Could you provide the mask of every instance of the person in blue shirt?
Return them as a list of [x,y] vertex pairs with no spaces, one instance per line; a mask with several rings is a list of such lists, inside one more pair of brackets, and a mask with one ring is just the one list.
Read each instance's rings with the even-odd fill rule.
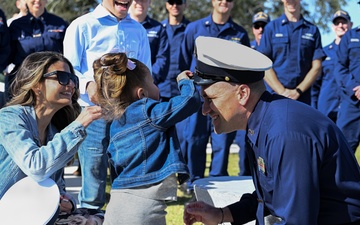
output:
[[169,69],[170,51],[168,39],[165,27],[159,22],[151,18],[147,14],[152,0],[133,0],[129,10],[130,17],[136,21],[142,24],[146,30],[150,45],[151,52],[152,74],[153,75],[155,84],[158,85],[164,82],[167,75]]
[[[51,178],[57,183],[61,196],[59,200],[59,211],[48,224],[53,224],[59,213],[70,213],[76,209],[76,201],[66,191],[65,181],[63,177],[63,169],[72,158],[77,151],[81,142],[86,138],[85,128],[93,121],[101,117],[101,108],[97,106],[88,107],[82,111],[76,100],[79,96],[78,79],[71,64],[61,53],[43,51],[34,53],[26,57],[18,71],[12,87],[14,96],[0,111],[0,201],[9,188],[24,177],[29,177],[38,182]],[[40,201],[32,204],[42,204]]]
[[3,11],[0,8],[0,73],[3,73],[8,64],[10,53],[10,35],[8,27],[6,21],[6,17]]
[[[74,20],[69,26],[65,35],[64,44],[64,55],[72,62],[74,69],[80,80],[80,97],[79,102],[82,107],[97,104],[96,91],[96,84],[93,77],[93,62],[104,54],[111,52],[126,52],[129,57],[138,59],[146,65],[151,70],[151,59],[149,43],[145,30],[142,25],[129,17],[128,10],[132,1],[127,1],[121,2],[113,0],[103,0],[93,11]],[[106,183],[108,167],[108,158],[106,151],[109,142],[108,135],[109,124],[104,119],[99,119],[90,125],[86,130],[88,136],[81,145],[78,154],[81,167],[82,179],[82,187],[78,197],[80,207],[92,214],[101,214],[101,208],[106,204]]]
[[347,31],[351,29],[352,25],[350,16],[347,11],[339,10],[333,14],[332,21],[332,29],[335,34],[335,40],[331,43],[323,48],[326,55],[325,59],[322,63],[322,72],[314,84],[312,88],[312,100],[311,105],[327,116],[335,122],[336,122],[340,101],[340,91],[335,79],[334,68],[337,62],[337,57],[336,53],[340,42],[342,37]]
[[260,45],[260,41],[266,25],[269,21],[270,23],[270,19],[269,15],[262,11],[260,11],[253,15],[252,20],[252,32],[254,36],[255,39],[254,40],[250,42],[250,47],[254,49],[258,49],[256,48]]
[[265,79],[269,91],[274,92],[289,98],[303,102],[310,105],[311,103],[311,87],[317,78],[321,71],[321,63],[325,55],[322,49],[320,32],[316,26],[304,19],[301,13],[301,0],[282,0],[284,9],[284,14],[268,23],[260,41],[260,45],[257,50],[269,57],[274,63],[272,68],[266,72]]
[[163,82],[158,84],[160,92],[161,100],[165,101],[174,96],[180,94],[179,90],[177,86],[176,77],[181,71],[180,60],[180,54],[181,44],[183,40],[184,36],[185,29],[190,22],[190,21],[185,18],[184,13],[187,6],[186,0],[167,0],[165,4],[168,12],[168,18],[161,22],[167,33],[170,51],[169,66],[169,70],[165,79]]
[[[206,148],[209,141],[209,137],[211,137],[211,145],[212,149],[210,171],[209,176],[227,176],[228,156],[229,156],[230,146],[233,142],[236,133],[215,135],[210,117],[202,115],[201,110],[200,110],[186,119],[187,127],[184,136],[186,143],[186,148],[182,150],[189,167],[190,173],[190,181],[182,189],[187,193],[191,193],[193,189],[192,183],[197,179],[204,177],[206,158]],[[250,46],[250,43],[247,31],[242,27],[234,22],[230,15],[235,3],[231,0],[212,0],[211,3],[213,7],[212,13],[206,17],[190,23],[186,28],[181,48],[181,55],[180,62],[181,70],[189,69],[196,72],[194,51],[195,47],[195,39],[200,36],[205,36],[216,37],[229,40],[239,44]]]
[[189,178],[188,169],[181,154],[179,142],[176,135],[175,124],[198,110],[201,104],[200,96],[193,82],[190,78],[192,75],[190,71],[185,71],[178,75],[177,79],[180,92],[178,96],[173,97],[167,102],[161,102],[158,88],[155,84],[149,69],[138,60],[127,57],[125,53],[109,53],[94,61],[94,77],[97,84],[98,101],[103,110],[103,115],[106,120],[111,121],[110,132],[110,141],[108,149],[110,160],[116,174],[112,183],[111,197],[106,209],[104,225],[121,224],[147,224],[166,225],[166,200],[176,200],[177,180],[180,184]]
[[264,216],[271,214],[276,224],[292,225],[296,224],[317,225],[360,225],[360,168],[356,159],[342,132],[329,118],[310,106],[267,91],[263,80],[264,72],[272,66],[272,61],[264,55],[253,49],[224,40],[206,37],[199,37],[196,41],[196,49],[198,71],[194,78],[195,83],[201,86],[201,94],[204,99],[202,111],[206,115],[211,115],[216,133],[228,133],[239,129],[246,130],[246,140],[249,146],[247,150],[250,162],[255,189],[254,193],[244,194],[238,202],[222,208],[217,208],[202,202],[189,203],[184,209],[184,224],[189,225],[199,221],[208,225],[220,224],[224,222],[230,222],[235,225],[244,224],[255,219],[258,225],[264,225]]
[[338,118],[336,123],[342,131],[347,139],[354,153],[359,145],[360,143],[360,26],[353,29],[348,30],[342,38],[337,50],[337,61],[334,72],[336,81],[340,88],[340,106],[338,112]]
[[53,14],[47,12],[46,7],[47,0],[33,1],[26,0],[26,4],[28,9],[28,14],[12,22],[9,28],[11,37],[11,52],[10,63],[14,64],[14,68],[8,76],[6,76],[5,87],[5,92],[7,99],[11,98],[11,93],[8,93],[9,88],[18,68],[27,55],[32,53],[42,51],[51,51],[63,53],[63,42],[65,33],[68,23],[61,18]]
[[[191,22],[185,18],[184,13],[187,6],[186,0],[166,0],[165,6],[168,12],[168,18],[161,22],[165,28],[168,38],[170,50],[169,67],[169,71],[164,81],[158,84],[158,87],[160,91],[160,100],[165,102],[170,100],[170,98],[180,94],[180,90],[178,88],[178,84],[176,79],[178,75],[182,72],[180,69],[180,55],[181,43],[182,43],[186,26]],[[186,120],[184,120],[179,122],[175,125],[181,149],[186,149],[186,143],[184,140],[184,132],[187,132],[186,127]]]

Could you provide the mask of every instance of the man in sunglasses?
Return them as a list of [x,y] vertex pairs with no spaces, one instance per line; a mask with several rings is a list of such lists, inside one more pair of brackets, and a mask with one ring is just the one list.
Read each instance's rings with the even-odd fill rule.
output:
[[[193,182],[197,179],[204,177],[206,161],[206,150],[209,139],[211,139],[212,155],[209,176],[228,176],[227,170],[230,147],[236,135],[235,131],[228,134],[222,134],[218,135],[214,132],[210,117],[208,115],[204,116],[200,110],[185,120],[187,128],[184,134],[186,148],[182,149],[183,155],[188,163],[190,174],[190,181],[181,189],[187,193],[191,193],[193,189]],[[190,69],[192,71],[196,72],[196,62],[194,53],[195,45],[195,39],[200,36],[215,37],[232,41],[239,44],[245,45],[250,47],[250,43],[247,31],[242,27],[234,22],[231,17],[231,11],[234,7],[234,0],[212,0],[211,3],[213,7],[212,13],[208,16],[193,22],[188,25],[185,30],[184,39],[181,48],[181,61],[180,65],[182,70]],[[245,132],[240,134],[241,145],[239,149],[244,149]],[[211,49],[213,46],[209,46]]]
[[322,71],[320,75],[314,84],[312,88],[312,106],[327,116],[335,122],[336,122],[340,101],[340,91],[339,87],[336,82],[334,71],[335,65],[337,62],[337,57],[336,53],[340,42],[342,37],[347,31],[351,29],[352,25],[350,16],[347,11],[339,10],[335,12],[332,18],[332,29],[335,35],[335,38],[333,42],[323,48],[326,55],[326,57],[322,63]]
[[181,72],[179,65],[180,50],[182,41],[184,36],[185,27],[191,22],[185,18],[184,13],[187,6],[186,0],[167,0],[165,4],[166,8],[168,12],[168,18],[161,22],[166,31],[168,39],[170,51],[169,66],[169,71],[164,81],[158,85],[160,92],[161,98],[163,101],[167,101],[172,97],[180,94],[176,80],[176,78]]
[[270,18],[269,15],[264,12],[260,11],[253,16],[252,21],[252,31],[255,38],[254,40],[250,42],[250,44],[251,48],[256,49],[260,44],[260,40],[264,31],[264,29],[267,23],[270,22]]
[[325,55],[322,49],[320,31],[315,25],[304,19],[301,13],[301,0],[282,0],[284,10],[284,14],[268,23],[264,32],[257,50],[270,58],[273,62],[273,67],[266,72],[265,79],[269,91],[274,92],[289,98],[303,102],[310,105],[311,103],[311,87],[317,78],[321,71],[321,63]]

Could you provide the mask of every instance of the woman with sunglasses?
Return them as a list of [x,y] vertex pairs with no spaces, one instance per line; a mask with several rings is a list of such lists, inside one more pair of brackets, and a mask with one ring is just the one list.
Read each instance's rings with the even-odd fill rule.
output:
[[[38,182],[51,177],[58,185],[61,197],[58,211],[69,213],[75,209],[76,203],[65,191],[65,183],[63,179],[63,168],[72,158],[77,151],[80,144],[86,136],[85,128],[94,120],[98,119],[101,115],[101,108],[97,106],[87,107],[82,111],[77,102],[79,95],[78,85],[79,81],[70,62],[60,53],[50,52],[38,52],[30,55],[25,59],[19,70],[11,88],[14,95],[11,101],[7,103],[5,107],[0,110],[0,199],[11,186],[21,179],[27,176]],[[37,201],[33,204],[42,204]],[[57,215],[52,218],[56,219]]]

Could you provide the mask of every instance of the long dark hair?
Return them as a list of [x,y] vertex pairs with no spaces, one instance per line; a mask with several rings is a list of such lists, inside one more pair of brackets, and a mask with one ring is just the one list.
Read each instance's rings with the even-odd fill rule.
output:
[[[30,106],[29,105],[35,106],[36,102],[36,96],[33,90],[32,90],[36,85],[44,80],[43,74],[46,73],[49,67],[57,62],[64,62],[69,66],[71,73],[75,73],[72,65],[69,60],[65,58],[62,54],[55,52],[46,51],[40,52],[33,53],[26,57],[19,68],[17,72],[13,83],[10,88],[13,95],[12,99],[5,106],[16,105]],[[77,101],[79,97],[79,91],[80,90],[76,89],[72,97],[72,105],[65,106],[56,112],[52,119],[52,122],[60,132],[64,128],[77,118],[81,111],[81,108]]]

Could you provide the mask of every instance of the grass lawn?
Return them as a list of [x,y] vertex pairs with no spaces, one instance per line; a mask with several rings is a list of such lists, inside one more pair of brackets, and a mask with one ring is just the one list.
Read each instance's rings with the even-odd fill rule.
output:
[[[184,207],[185,203],[189,201],[190,200],[192,196],[188,195],[186,195],[178,189],[178,201],[174,202],[170,202],[168,205],[167,211],[168,213],[166,217],[167,223],[167,225],[179,225],[183,224],[183,219],[182,221]],[[230,176],[235,176],[239,173],[238,162],[239,158],[237,153],[231,153],[229,156],[228,172]],[[208,176],[209,169],[210,163],[210,154],[208,154],[207,157],[205,176]],[[108,197],[109,197],[110,189],[110,182],[108,181],[106,192],[108,193]],[[105,210],[106,208],[106,204],[103,209]],[[195,223],[198,224],[202,224],[200,223]]]

